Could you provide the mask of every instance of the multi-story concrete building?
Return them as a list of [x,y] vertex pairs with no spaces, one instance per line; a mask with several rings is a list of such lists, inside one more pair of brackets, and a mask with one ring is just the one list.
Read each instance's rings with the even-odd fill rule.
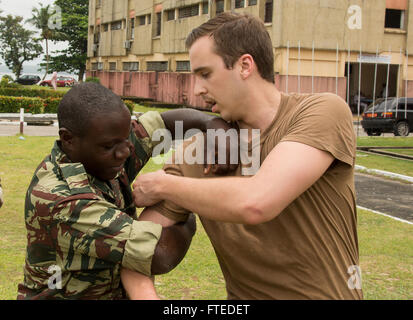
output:
[[222,11],[247,12],[259,17],[264,21],[273,43],[275,58],[274,70],[276,77],[276,85],[284,92],[335,92],[352,104],[354,98],[360,94],[371,99],[381,96],[384,88],[388,96],[413,96],[413,57],[408,53],[413,53],[413,10],[413,0],[89,0],[89,17],[88,74],[100,77],[102,83],[120,95],[152,98],[160,101],[197,106],[203,106],[202,100],[193,96],[193,77],[190,73],[190,65],[185,40],[191,30]]

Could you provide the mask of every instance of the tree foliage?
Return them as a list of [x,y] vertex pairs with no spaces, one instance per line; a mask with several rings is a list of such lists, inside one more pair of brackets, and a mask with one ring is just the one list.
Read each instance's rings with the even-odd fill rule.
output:
[[2,44],[0,48],[0,55],[5,62],[6,66],[15,74],[16,78],[20,77],[24,62],[33,60],[41,54],[42,48],[38,39],[34,38],[35,32],[25,29],[22,24],[23,18],[19,16],[8,15],[5,17],[0,17],[0,41]]
[[58,50],[53,53],[57,55],[51,57],[50,67],[57,71],[73,72],[77,73],[80,81],[82,80],[86,70],[87,49],[88,33],[88,1],[80,0],[56,0],[54,4],[62,9],[62,24],[58,34],[53,37],[53,40],[58,41],[68,41],[68,48],[64,50]]
[[46,70],[43,79],[44,80],[48,73],[49,67],[49,40],[57,37],[59,32],[54,29],[50,27],[50,20],[54,13],[50,5],[46,5],[45,7],[39,2],[40,8],[33,7],[32,12],[32,18],[28,19],[27,22],[31,23],[36,29],[40,30],[41,37],[45,42],[45,46],[46,50],[45,54],[46,60]]

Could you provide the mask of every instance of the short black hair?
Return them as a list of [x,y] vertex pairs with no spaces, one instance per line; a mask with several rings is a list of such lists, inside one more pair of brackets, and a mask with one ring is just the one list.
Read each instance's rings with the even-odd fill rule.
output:
[[97,114],[117,112],[121,112],[126,107],[120,97],[105,87],[97,83],[89,82],[76,85],[64,95],[58,107],[57,115],[58,117],[59,129],[64,127],[69,130],[74,134],[78,136],[84,136],[87,132],[89,121]]

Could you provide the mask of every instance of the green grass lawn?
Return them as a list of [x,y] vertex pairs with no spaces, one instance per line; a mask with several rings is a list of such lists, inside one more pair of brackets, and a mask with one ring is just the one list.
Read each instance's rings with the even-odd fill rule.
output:
[[[0,173],[5,195],[5,204],[0,210],[0,300],[7,299],[15,299],[17,285],[22,279],[22,268],[24,263],[26,239],[26,233],[23,214],[25,193],[32,176],[33,172],[38,164],[50,150],[54,141],[54,137],[26,137],[26,140],[19,140],[17,135],[12,137],[0,137]],[[396,221],[367,211],[358,210],[360,261],[365,299],[413,299],[413,230],[413,226]],[[225,284],[212,247],[200,223],[198,223],[198,230],[188,254],[180,265],[169,274],[156,277],[156,284],[159,295],[165,299],[226,299]],[[149,162],[142,171],[146,172],[158,169],[159,165]]]
[[386,147],[384,146],[401,147],[413,147],[413,137],[361,137],[357,138],[357,146],[361,147],[363,146],[368,147],[375,146]]
[[[409,176],[413,176],[413,162],[408,160],[394,158],[366,153],[358,150],[357,155],[356,164],[372,169],[377,169],[391,172]],[[413,147],[413,137],[359,137],[357,140],[357,146],[363,146],[370,147],[374,146],[379,147]],[[411,149],[404,150],[400,149],[389,149],[390,152],[411,155],[413,155],[413,150]]]
[[[413,156],[413,149],[381,149],[383,151],[394,153],[410,156]],[[413,146],[411,147],[413,148]]]

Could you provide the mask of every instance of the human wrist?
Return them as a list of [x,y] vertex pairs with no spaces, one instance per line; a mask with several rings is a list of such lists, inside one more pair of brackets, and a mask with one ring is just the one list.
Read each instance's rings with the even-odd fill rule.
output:
[[157,197],[164,199],[169,195],[169,191],[171,190],[171,186],[173,185],[175,176],[169,174],[165,174],[161,176],[156,185],[156,189],[155,192]]

